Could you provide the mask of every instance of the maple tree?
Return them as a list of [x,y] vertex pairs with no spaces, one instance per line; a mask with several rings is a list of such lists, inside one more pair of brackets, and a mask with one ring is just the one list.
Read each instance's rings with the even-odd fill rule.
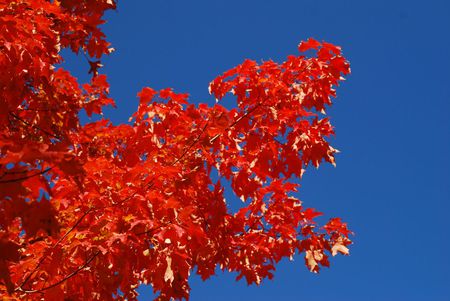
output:
[[[314,56],[289,56],[284,63],[246,61],[210,82],[210,92],[218,101],[214,106],[189,104],[187,94],[179,94],[170,89],[156,91],[147,87],[138,93],[139,101],[137,110],[127,124],[115,125],[103,117],[97,121],[81,125],[78,115],[83,110],[89,115],[101,113],[104,105],[113,105],[106,76],[99,73],[102,56],[113,52],[99,26],[104,23],[103,12],[116,6],[113,0],[26,0],[0,2],[0,295],[13,299],[78,300],[136,299],[139,284],[151,284],[161,300],[189,298],[188,274],[194,271],[205,280],[216,273],[216,267],[238,273],[237,279],[245,278],[250,285],[272,277],[276,262],[302,252],[309,271],[318,272],[320,266],[329,266],[328,255],[347,254],[351,233],[339,218],[334,218],[320,228],[314,220],[320,213],[304,206],[295,195],[299,180],[308,165],[318,166],[324,161],[334,164],[335,149],[325,139],[334,133],[329,120],[321,115],[336,95],[334,89],[350,69],[338,46],[312,39],[300,43],[299,52],[310,51]],[[81,85],[70,72],[60,67],[62,48],[85,54],[93,80]],[[229,181],[232,190],[245,204],[236,212],[231,212],[225,203],[222,180]],[[230,111],[220,104],[225,94],[233,94],[238,106]],[[211,174],[214,169],[220,179],[213,181]]]

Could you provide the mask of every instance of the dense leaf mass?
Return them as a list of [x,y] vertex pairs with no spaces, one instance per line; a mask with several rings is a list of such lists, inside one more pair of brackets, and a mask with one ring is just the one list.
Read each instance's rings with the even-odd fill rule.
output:
[[[188,274],[195,272],[205,279],[216,273],[216,267],[237,273],[237,279],[245,278],[249,284],[272,278],[276,262],[302,252],[309,270],[318,273],[320,266],[329,266],[328,255],[348,254],[350,231],[338,217],[320,227],[313,221],[320,213],[304,206],[295,196],[299,180],[308,165],[318,166],[324,161],[334,164],[336,151],[325,139],[334,133],[329,120],[321,115],[336,95],[334,89],[350,69],[338,46],[310,39],[298,47],[314,56],[289,56],[284,63],[246,61],[210,82],[210,93],[218,100],[214,106],[189,104],[188,94],[177,94],[170,88],[157,91],[147,87],[140,92],[137,111],[127,124],[114,125],[103,117],[95,122],[81,124],[78,115],[83,109],[88,115],[101,114],[104,105],[113,105],[106,76],[99,74],[102,56],[113,52],[100,28],[104,11],[116,8],[113,0],[24,0],[12,1],[0,0],[0,295],[13,299],[77,300],[134,300],[139,284],[151,284],[161,300],[189,298]],[[82,85],[69,71],[59,67],[62,49],[69,49],[86,57],[93,79]],[[224,197],[223,181],[228,181],[235,195],[245,203],[237,212],[230,212]],[[223,96],[233,94],[238,106],[230,111],[221,105]]]

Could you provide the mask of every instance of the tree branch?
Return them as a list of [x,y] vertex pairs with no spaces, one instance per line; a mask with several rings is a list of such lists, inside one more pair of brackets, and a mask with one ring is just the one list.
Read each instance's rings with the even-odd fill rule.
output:
[[49,136],[50,136],[59,140],[63,140],[62,139],[61,137],[50,132],[35,125],[31,124],[27,121],[23,119],[15,114],[11,112],[9,114],[16,119],[20,121],[26,125],[36,129],[44,133]]
[[55,287],[66,281],[71,278],[78,274],[78,273],[84,269],[89,266],[89,264],[102,252],[98,251],[97,251],[82,265],[80,266],[75,270],[60,280],[52,284],[37,290],[25,290],[20,287],[19,286],[18,290],[25,293],[38,293]]
[[0,184],[16,182],[19,182],[33,177],[36,176],[44,174],[51,170],[54,167],[49,167],[42,171],[26,176],[18,178],[5,180],[0,180]]
[[54,250],[56,246],[62,242],[81,222],[84,218],[86,216],[92,211],[93,207],[90,207],[75,223],[57,242],[53,244],[54,245],[50,248],[49,253],[43,255],[38,262],[35,267],[25,278],[22,282],[16,289],[16,290],[25,291],[21,288],[28,282],[32,276],[39,268],[43,262],[51,252],[52,251]]
[[[233,127],[243,119],[250,115],[252,113],[259,107],[260,107],[262,103],[257,103],[254,107],[246,112],[241,116],[235,120],[232,124],[231,124],[225,129],[227,130]],[[210,143],[212,143],[219,137],[224,133],[218,133],[220,134],[216,134],[213,138],[210,139]]]

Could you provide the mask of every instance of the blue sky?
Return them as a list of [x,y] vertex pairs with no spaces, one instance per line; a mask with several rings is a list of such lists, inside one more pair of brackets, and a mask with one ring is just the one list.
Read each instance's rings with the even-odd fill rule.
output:
[[[328,217],[341,216],[356,234],[350,256],[333,258],[331,269],[324,269],[319,276],[308,272],[301,257],[297,256],[293,262],[282,262],[278,267],[274,280],[263,282],[262,287],[247,286],[245,282],[235,282],[234,275],[220,273],[205,283],[193,276],[191,300],[338,300],[450,300],[449,220],[450,204],[450,117],[450,1],[335,1],[292,0],[264,1],[251,0],[193,1],[151,0],[147,1],[120,1],[117,12],[108,13],[105,30],[117,51],[104,61],[103,72],[109,76],[112,96],[116,99],[119,109],[106,111],[113,122],[125,122],[137,106],[136,94],[144,85],[156,88],[172,87],[177,91],[190,93],[192,101],[212,103],[207,87],[213,78],[246,58],[283,60],[288,54],[296,54],[298,41],[311,37],[340,45],[352,66],[352,73],[338,90],[338,97],[333,108],[328,112],[336,128],[337,136],[331,141],[341,152],[337,158],[337,169],[326,165],[317,170],[307,170],[299,196],[305,205],[316,208]],[[89,68],[82,57],[75,59],[69,56],[68,63],[82,79]],[[141,289],[142,300],[152,300],[151,289]]]

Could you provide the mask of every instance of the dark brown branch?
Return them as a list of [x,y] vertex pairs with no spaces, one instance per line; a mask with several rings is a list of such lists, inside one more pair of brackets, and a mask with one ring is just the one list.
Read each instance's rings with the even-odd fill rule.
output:
[[209,121],[207,120],[204,126],[201,131],[198,135],[193,141],[184,151],[179,158],[178,158],[171,164],[172,166],[179,162],[187,153],[200,139],[201,135],[202,136],[206,129],[208,125]]
[[25,290],[21,288],[19,288],[20,291],[26,293],[39,293],[44,291],[55,287],[59,285],[78,274],[78,273],[84,269],[89,266],[89,264],[102,252],[98,251],[97,251],[82,265],[80,266],[75,270],[60,280],[52,284],[37,290]]
[[[257,103],[253,108],[246,112],[241,116],[235,120],[232,124],[231,124],[225,129],[227,130],[233,127],[243,119],[247,117],[252,113],[258,108],[261,106],[261,103]],[[220,134],[216,134],[213,138],[210,139],[210,143],[214,142],[217,138],[221,136],[224,133],[218,133]]]
[[50,136],[59,140],[63,140],[62,139],[61,137],[50,132],[46,130],[41,128],[38,126],[34,125],[23,119],[15,114],[11,112],[10,111],[10,115],[16,119],[20,121],[26,125],[36,129],[44,133],[49,136]]
[[[0,179],[3,178],[8,175],[11,175],[16,174],[14,175],[20,174],[24,174],[30,171],[28,170],[23,170],[19,171],[8,171],[4,172],[1,176],[0,174]],[[1,164],[0,166],[1,168]]]
[[18,178],[5,180],[0,180],[0,184],[16,182],[18,182],[31,178],[35,176],[38,176],[46,173],[52,169],[54,167],[49,167],[42,171],[26,176]]
[[58,112],[58,110],[57,109],[45,108],[19,108],[17,109],[21,111],[25,111],[42,112]]
[[67,232],[50,248],[49,253],[43,255],[38,262],[35,267],[25,278],[16,290],[18,290],[23,291],[23,287],[30,279],[33,275],[39,268],[43,262],[47,257],[55,248],[58,245],[79,225],[84,218],[85,217],[92,211],[93,207],[91,207],[83,214]]
[[136,233],[135,235],[137,236],[149,234],[153,234],[153,232],[154,232],[159,229],[160,229],[164,226],[168,226],[166,225],[160,225],[160,226],[153,228],[152,229],[141,232]]

